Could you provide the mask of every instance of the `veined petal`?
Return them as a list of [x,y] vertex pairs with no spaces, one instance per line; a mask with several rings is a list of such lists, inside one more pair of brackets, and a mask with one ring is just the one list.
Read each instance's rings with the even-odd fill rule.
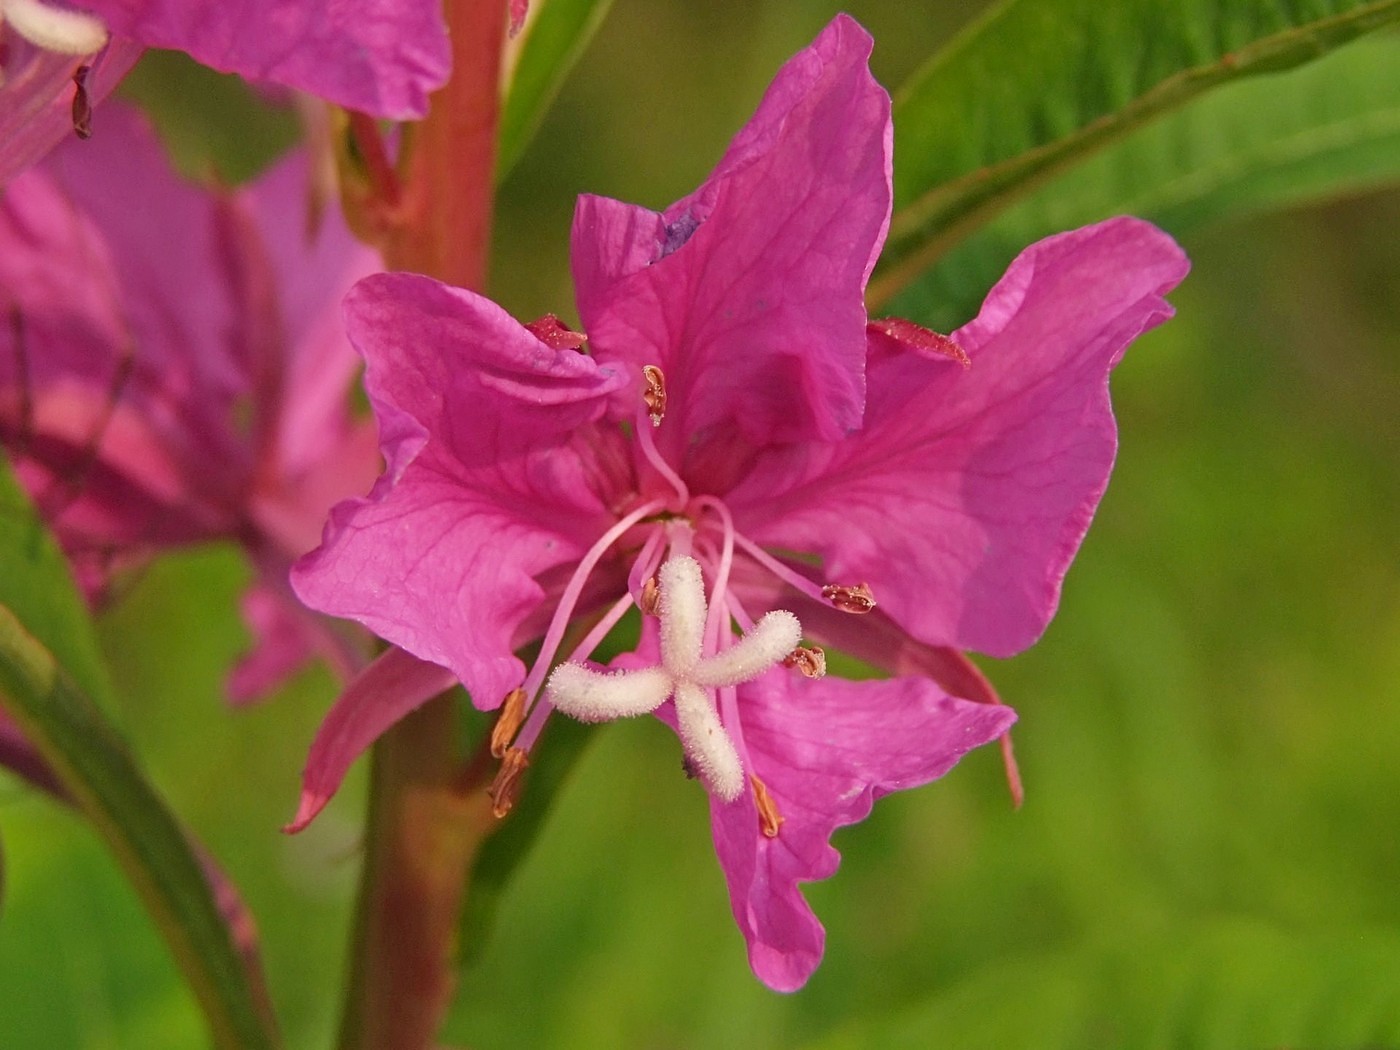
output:
[[345,689],[319,728],[309,752],[297,814],[284,830],[295,833],[306,826],[334,794],[353,761],[375,740],[400,719],[455,683],[453,673],[441,667],[418,659],[400,649],[390,647]]
[[882,336],[873,336],[867,424],[844,442],[770,449],[728,499],[738,529],[764,546],[820,553],[826,578],[870,582],[884,611],[923,642],[1006,656],[1025,648],[1042,632],[1057,606],[1061,582],[1106,485],[1117,443],[1108,395],[1107,376],[1133,338],[1171,316],[1163,297],[1185,274],[1189,263],[1171,239],[1144,221],[1122,218],[1047,239],[1023,252],[989,296],[980,317],[952,336],[971,358],[970,367],[920,354],[889,351]]
[[536,576],[579,558],[614,520],[591,483],[591,447],[604,443],[585,426],[602,412],[618,378],[581,353],[550,348],[488,300],[413,274],[380,274],[362,281],[346,298],[346,319],[352,341],[367,360],[366,385],[378,424],[387,470],[368,497],[344,502],[333,510],[321,545],[293,569],[293,586],[308,606],[359,621],[389,641],[456,672],[481,707],[494,707],[522,675],[513,632],[545,596]]
[[888,226],[891,197],[889,98],[868,73],[871,39],[852,19],[842,15],[781,70],[750,123],[738,136],[714,173],[696,192],[666,211],[660,229],[652,213],[590,198],[581,203],[574,227],[575,273],[580,314],[597,357],[627,363],[634,376],[646,364],[660,365],[668,379],[668,439],[676,449],[712,428],[736,424],[755,442],[838,437],[861,420],[864,392],[864,286]]
[[783,821],[775,838],[763,834],[752,792],[730,806],[711,801],[711,814],[716,848],[728,884],[734,916],[749,946],[749,960],[756,975],[774,990],[791,991],[802,986],[821,960],[825,933],[798,889],[798,883],[830,877],[839,865],[839,855],[828,840],[836,828],[865,819],[876,799],[888,793],[925,784],[946,774],[966,752],[1000,736],[1016,718],[1009,708],[953,699],[921,677],[851,683],[830,677],[817,681],[792,676],[769,675],[739,689],[745,741],[753,773],[761,778]]
[[184,50],[198,61],[221,71],[298,88],[353,109],[392,119],[417,119],[427,112],[427,93],[444,83],[450,68],[450,56],[440,0],[364,0],[350,5],[333,0],[219,0],[213,3],[184,0],[82,0],[81,6],[101,18],[114,35],[128,37],[148,46]]

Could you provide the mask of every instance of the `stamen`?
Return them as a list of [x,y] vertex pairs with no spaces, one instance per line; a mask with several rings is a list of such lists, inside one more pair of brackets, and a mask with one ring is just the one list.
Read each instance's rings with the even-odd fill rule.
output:
[[[688,487],[657,449],[650,428],[639,424],[633,430],[644,457],[671,486],[676,492],[681,508],[691,501]],[[653,426],[656,419],[653,414]]]
[[511,748],[506,751],[501,767],[488,790],[488,795],[492,801],[492,812],[494,817],[501,819],[509,813],[519,796],[523,774],[529,763],[526,752],[518,748]]
[[741,533],[736,531],[733,535],[735,543],[740,547],[762,566],[803,594],[817,600],[824,597],[822,590],[818,585],[775,558]]
[[856,614],[864,614],[873,610],[877,604],[872,591],[865,582],[854,586],[830,584],[822,586],[821,595],[837,608],[845,612]]
[[75,135],[84,141],[92,136],[92,105],[87,90],[87,79],[91,69],[89,65],[83,64],[78,66],[73,75],[74,95],[71,106],[71,122]]
[[560,601],[543,641],[534,665],[522,686],[529,696],[536,695],[556,652],[589,574],[605,552],[638,521],[663,509],[665,504],[658,499],[642,505],[623,517],[603,534],[583,557],[561,596]]
[[90,15],[69,9],[52,7],[38,0],[0,0],[0,23],[8,24],[23,38],[40,49],[60,54],[78,56],[95,54],[107,44],[108,32],[102,21]]
[[586,342],[586,336],[569,328],[555,314],[547,313],[536,320],[523,325],[529,332],[546,345],[555,350],[579,350]]
[[702,495],[695,500],[696,509],[710,509],[720,520],[722,532],[722,544],[718,565],[713,574],[713,588],[711,593],[709,617],[707,621],[707,633],[714,623],[727,608],[726,593],[733,560],[734,532],[732,517],[723,501],[708,495]]
[[965,351],[953,340],[947,336],[903,318],[892,317],[869,321],[867,330],[882,334],[894,340],[905,349],[924,354],[932,354],[955,360],[965,368],[970,367],[971,361]]
[[665,415],[667,399],[664,374],[658,366],[647,365],[642,368],[643,377],[647,387],[643,394],[643,400],[647,408],[653,427],[659,427]]
[[826,675],[826,660],[824,650],[818,646],[804,647],[799,645],[783,659],[784,667],[795,668],[807,678],[820,679]]
[[649,576],[643,584],[639,608],[644,614],[650,616],[658,616],[660,607],[659,603],[660,591],[659,585],[655,576]]
[[785,819],[781,814],[762,780],[755,774],[750,774],[749,778],[754,794],[760,820],[760,827],[764,836],[771,839],[778,837],[780,827]]
[[524,720],[528,698],[524,689],[517,687],[508,693],[502,703],[499,716],[492,730],[490,738],[490,749],[492,756],[499,759],[504,757],[509,744]]

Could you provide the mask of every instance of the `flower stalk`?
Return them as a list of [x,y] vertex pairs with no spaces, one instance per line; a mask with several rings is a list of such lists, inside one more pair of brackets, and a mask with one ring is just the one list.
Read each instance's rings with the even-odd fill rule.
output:
[[[456,745],[454,699],[442,694],[391,728],[374,747],[364,861],[340,1041],[341,1050],[422,1050],[433,1045],[451,998],[455,978],[456,934],[472,858],[494,826],[490,801],[477,777],[466,775]],[[453,76],[432,98],[427,119],[405,130],[396,200],[381,202],[392,217],[381,244],[387,270],[411,270],[479,290],[485,283],[493,201],[493,176],[499,104],[499,73],[507,7],[501,0],[447,0],[444,10],[452,44]]]

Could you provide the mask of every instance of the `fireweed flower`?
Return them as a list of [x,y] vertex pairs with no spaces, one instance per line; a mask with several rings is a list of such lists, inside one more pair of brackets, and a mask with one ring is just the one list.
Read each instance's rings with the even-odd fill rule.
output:
[[270,688],[317,649],[348,672],[360,662],[354,648],[292,597],[285,576],[293,559],[316,544],[327,507],[368,485],[380,466],[371,425],[351,419],[346,398],[359,364],[340,327],[338,303],[347,287],[377,267],[377,258],[330,215],[313,237],[307,230],[305,163],[293,157],[238,194],[211,192],[177,178],[148,125],[133,111],[114,105],[107,110],[108,134],[87,143],[69,142],[0,191],[0,436],[19,478],[53,528],[91,598],[100,601],[111,571],[172,547],[221,539],[239,541],[260,571],[244,610],[261,644],[229,683],[235,699],[248,699]]
[[[360,282],[345,300],[350,339],[367,359],[366,383],[388,467],[370,494],[333,509],[321,546],[293,568],[293,587],[311,607],[359,621],[396,645],[339,699],[313,744],[294,830],[315,816],[360,750],[413,707],[458,678],[481,708],[503,705],[492,743],[504,762],[493,795],[504,810],[551,710],[596,722],[653,710],[678,732],[685,767],[708,791],[716,847],[755,973],[774,989],[799,988],[821,959],[824,933],[796,887],[835,872],[834,828],[863,819],[878,796],[939,778],[968,750],[1003,735],[1015,717],[1006,706],[968,701],[978,682],[959,649],[1009,655],[1032,643],[1052,616],[1062,578],[1105,485],[1116,445],[1106,378],[1131,338],[1170,315],[1163,297],[1188,267],[1171,239],[1146,223],[1124,218],[1049,239],[1025,251],[990,294],[980,316],[948,339],[898,320],[868,321],[863,291],[887,228],[891,204],[889,99],[867,70],[871,39],[844,15],[785,66],[708,181],[664,213],[584,196],[575,215],[571,257],[584,338],[549,318],[523,327],[486,298],[412,274],[380,274]],[[613,626],[634,604],[643,611],[641,644],[606,670],[588,661]],[[821,643],[859,654],[895,673],[884,681],[825,678]],[[539,647],[528,668],[515,654],[535,638]]]
[[113,88],[146,46],[184,51],[203,64],[253,80],[300,89],[352,109],[399,120],[424,116],[429,92],[446,81],[451,61],[440,0],[365,0],[351,5],[332,0],[203,0],[0,0],[0,183],[32,164],[73,128],[86,135],[90,107]]

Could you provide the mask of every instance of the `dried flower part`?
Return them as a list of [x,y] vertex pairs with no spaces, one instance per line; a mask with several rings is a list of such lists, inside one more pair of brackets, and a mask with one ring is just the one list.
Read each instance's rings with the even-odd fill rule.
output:
[[931,354],[955,360],[966,368],[972,363],[966,352],[951,338],[903,318],[892,317],[872,320],[867,325],[867,331],[882,334],[899,343],[902,348],[925,354]]
[[806,677],[812,679],[820,679],[826,675],[826,660],[824,651],[821,647],[815,646],[808,647],[798,646],[783,661],[784,667],[795,668]]
[[647,365],[642,368],[643,377],[648,387],[643,394],[643,399],[654,427],[659,427],[666,412],[667,398],[664,375],[660,368],[654,365]]
[[491,732],[490,747],[492,756],[499,759],[504,757],[511,741],[515,736],[526,716],[528,695],[523,688],[517,687],[508,693],[502,703],[499,716]]
[[88,64],[83,64],[78,66],[73,75],[74,94],[71,106],[71,119],[74,132],[79,139],[88,139],[92,135],[92,104],[87,89],[87,81],[91,68]]
[[765,837],[772,839],[778,836],[780,827],[785,819],[781,814],[762,780],[756,774],[750,774],[749,779],[753,789],[762,833]]
[[642,586],[639,605],[640,610],[644,615],[655,616],[659,615],[660,589],[658,582],[654,576],[646,579]]
[[519,795],[524,772],[529,766],[528,756],[523,749],[510,748],[505,752],[501,767],[488,790],[488,794],[492,801],[492,813],[495,818],[500,819],[506,816],[513,807]]
[[824,585],[821,590],[822,597],[831,602],[833,606],[845,612],[856,614],[864,614],[873,610],[877,604],[869,585],[863,582],[855,586],[831,584]]

